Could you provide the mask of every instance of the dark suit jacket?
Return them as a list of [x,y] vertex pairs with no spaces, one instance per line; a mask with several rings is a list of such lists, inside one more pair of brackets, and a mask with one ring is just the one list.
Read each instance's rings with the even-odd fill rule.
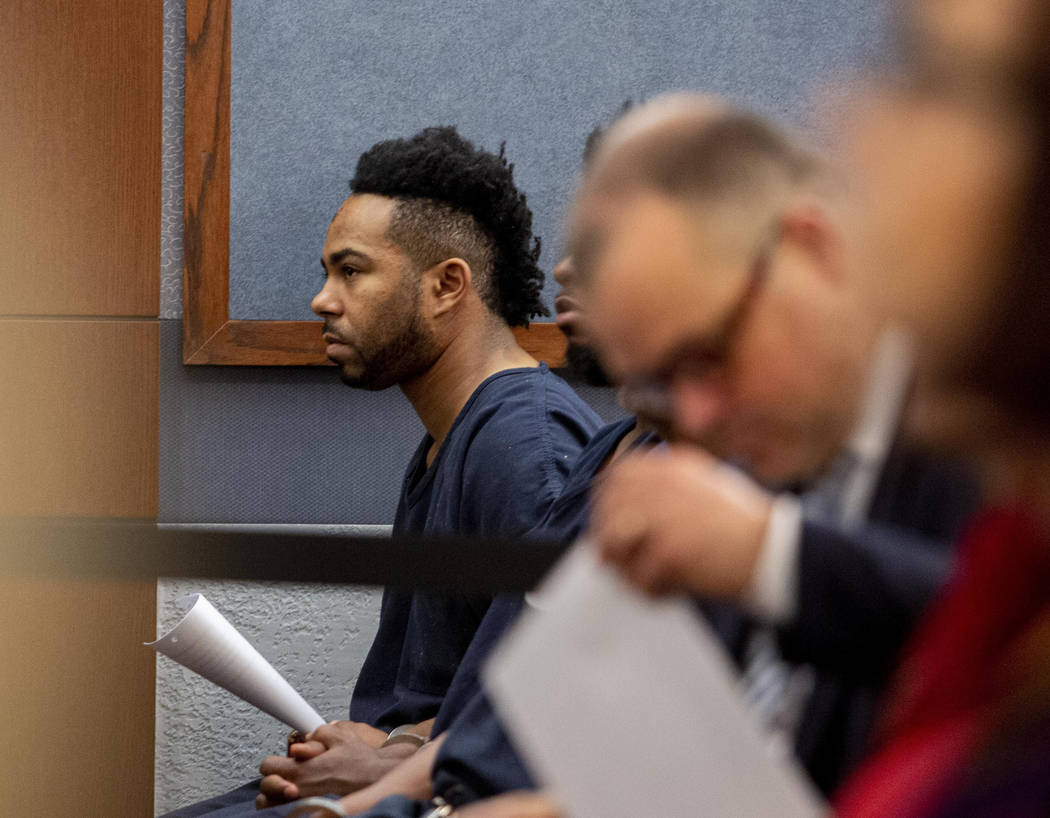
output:
[[[950,572],[954,545],[977,502],[976,483],[961,465],[913,452],[894,451],[887,460],[866,526],[848,533],[810,521],[804,523],[800,542],[798,611],[792,623],[778,630],[780,651],[787,662],[813,666],[817,672],[814,691],[803,713],[796,739],[796,754],[823,793],[830,794],[864,756],[880,697],[900,652],[925,608],[934,599]],[[755,623],[725,606],[708,606],[708,615],[738,661]]]

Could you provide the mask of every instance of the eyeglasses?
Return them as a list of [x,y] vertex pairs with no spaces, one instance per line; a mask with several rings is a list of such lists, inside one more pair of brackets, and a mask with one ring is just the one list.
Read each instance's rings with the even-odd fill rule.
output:
[[666,363],[647,376],[627,379],[622,385],[621,399],[626,408],[653,421],[666,422],[672,417],[672,386],[676,380],[713,381],[724,376],[739,343],[743,328],[755,302],[768,277],[772,253],[781,238],[780,220],[764,234],[749,269],[747,280],[740,295],[713,331],[706,331],[701,336],[688,339],[679,345],[669,357]]

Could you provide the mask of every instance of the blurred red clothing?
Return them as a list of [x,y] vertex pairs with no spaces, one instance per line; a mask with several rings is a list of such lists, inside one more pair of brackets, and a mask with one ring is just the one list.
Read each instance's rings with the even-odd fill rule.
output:
[[992,510],[981,515],[971,527],[960,551],[960,564],[947,588],[928,614],[899,669],[888,708],[877,735],[875,753],[842,788],[835,799],[835,813],[843,818],[946,818],[950,816],[1050,816],[1050,544],[1037,515],[1023,508]]

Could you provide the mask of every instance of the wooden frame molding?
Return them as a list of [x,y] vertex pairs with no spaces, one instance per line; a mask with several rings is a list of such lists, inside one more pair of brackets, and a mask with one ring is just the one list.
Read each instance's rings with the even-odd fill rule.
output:
[[[286,366],[291,365],[328,365],[318,321],[231,320],[229,316],[230,134],[231,50],[232,0],[186,0],[184,289],[183,298],[183,360],[185,364]],[[520,344],[533,355],[556,367],[564,361],[565,339],[553,323],[535,323],[528,329],[514,329]]]

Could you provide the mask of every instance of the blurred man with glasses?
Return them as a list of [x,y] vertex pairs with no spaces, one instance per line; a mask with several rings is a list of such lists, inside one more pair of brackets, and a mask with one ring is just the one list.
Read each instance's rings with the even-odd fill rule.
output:
[[743,668],[745,694],[775,737],[794,749],[820,787],[829,792],[864,751],[875,697],[915,621],[944,579],[951,558],[947,546],[972,502],[969,480],[950,465],[906,450],[897,431],[908,390],[910,365],[906,339],[873,319],[854,275],[844,192],[830,169],[818,156],[770,122],[707,97],[663,97],[627,114],[607,135],[579,194],[571,226],[570,249],[589,309],[590,333],[612,378],[623,384],[631,407],[666,430],[671,445],[655,453],[624,458],[609,470],[596,493],[590,531],[603,557],[650,594],[683,591],[728,604],[713,619]]

